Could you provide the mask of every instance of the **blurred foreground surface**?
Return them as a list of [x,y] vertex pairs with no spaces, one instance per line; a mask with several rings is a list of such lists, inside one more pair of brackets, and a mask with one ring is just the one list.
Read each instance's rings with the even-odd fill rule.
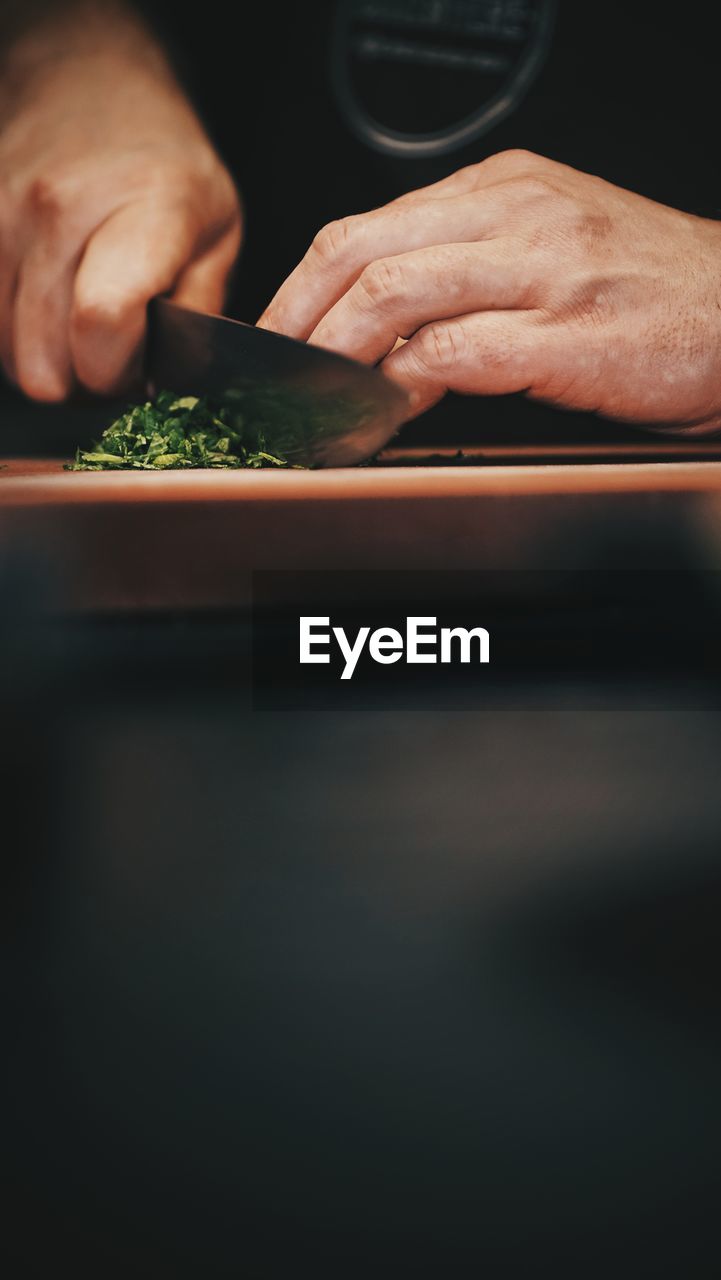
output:
[[340,1276],[426,1273],[528,1276],[542,1256],[561,1276],[713,1276],[720,1135],[719,862],[719,704],[714,681],[527,688],[489,698],[467,690],[441,704],[431,686],[401,707],[320,713],[251,711],[247,682],[248,622],[236,617],[46,621],[34,615],[32,571],[5,577],[1,651],[5,1059],[4,1192],[11,1214],[1,1250],[9,1275],[33,1274],[50,1260],[71,1259],[76,1274],[285,1276],[302,1264]]

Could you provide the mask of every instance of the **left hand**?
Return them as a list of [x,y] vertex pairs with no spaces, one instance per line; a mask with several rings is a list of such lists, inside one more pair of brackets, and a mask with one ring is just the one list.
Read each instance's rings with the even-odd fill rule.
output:
[[381,367],[410,393],[413,413],[423,412],[450,390],[474,395],[522,392],[566,408],[592,410],[612,419],[703,433],[721,429],[721,224],[679,212],[567,167],[526,152],[506,152],[461,171],[434,186],[409,194],[378,210],[331,224],[321,231],[302,262],[284,284],[259,322],[263,326]]

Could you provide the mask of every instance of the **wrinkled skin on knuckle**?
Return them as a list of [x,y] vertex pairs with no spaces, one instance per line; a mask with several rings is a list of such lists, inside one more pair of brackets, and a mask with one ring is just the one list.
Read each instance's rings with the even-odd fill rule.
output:
[[405,274],[401,266],[392,259],[379,259],[363,270],[358,282],[359,294],[363,306],[372,311],[385,311],[399,302],[404,296],[406,281]]
[[361,217],[351,216],[326,224],[316,236],[311,246],[314,257],[323,266],[332,266],[347,255],[357,237]]
[[443,321],[426,326],[419,335],[418,353],[421,362],[429,371],[450,372],[462,363],[467,351],[467,337],[462,321]]

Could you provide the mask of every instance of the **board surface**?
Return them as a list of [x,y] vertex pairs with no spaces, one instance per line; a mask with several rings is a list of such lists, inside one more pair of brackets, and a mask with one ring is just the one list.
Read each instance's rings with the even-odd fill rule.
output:
[[31,555],[51,567],[59,582],[55,595],[62,608],[97,611],[247,608],[253,570],[514,569],[584,568],[599,561],[609,546],[621,567],[666,568],[675,545],[697,543],[705,566],[721,568],[721,461],[418,467],[397,466],[323,471],[69,473],[58,460],[13,459],[0,472],[0,547],[5,554]]
[[22,505],[159,502],[272,501],[282,504],[301,499],[353,501],[367,498],[450,497],[466,494],[486,495],[536,493],[603,493],[657,490],[721,490],[721,458],[687,459],[683,457],[670,461],[540,462],[470,466],[390,466],[319,470],[193,470],[156,473],[140,471],[68,472],[60,459],[7,458],[0,467],[0,505]]

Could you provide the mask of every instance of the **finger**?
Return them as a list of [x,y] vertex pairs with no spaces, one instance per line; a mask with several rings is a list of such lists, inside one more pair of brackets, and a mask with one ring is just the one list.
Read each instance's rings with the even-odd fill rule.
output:
[[480,197],[476,192],[451,200],[432,200],[422,204],[391,205],[378,211],[331,224],[321,231],[303,260],[280,289],[259,322],[261,326],[304,340],[308,338],[322,318],[347,291],[371,262],[435,245],[483,240],[505,232],[510,194],[501,184],[491,188]]
[[29,186],[21,219],[0,216],[3,243],[12,245],[15,262],[11,272],[0,281],[0,343],[4,365],[25,392],[36,399],[54,401],[63,399],[72,388],[74,381],[69,342],[69,321],[75,272],[90,228],[97,217],[93,192],[80,201],[64,182],[53,179],[38,178]]
[[55,402],[65,399],[70,392],[74,381],[69,341],[69,318],[72,300],[73,282],[78,256],[77,251],[66,261],[53,238],[42,237],[33,243],[19,269],[12,319],[12,367],[17,384],[29,396],[40,401]]
[[146,328],[146,309],[150,299],[173,288],[187,263],[193,259],[199,234],[197,223],[183,205],[174,208],[139,203],[126,206],[113,215],[97,230],[88,243],[77,271],[70,321],[70,349],[76,375],[83,385],[96,393],[110,393],[119,389],[139,371]]
[[448,390],[464,394],[495,395],[526,391],[543,375],[553,357],[553,348],[559,339],[538,320],[537,312],[487,312],[435,322],[422,328],[409,342],[387,357],[381,366],[384,372],[408,392],[414,416],[438,402]]
[[[405,194],[381,209],[331,224],[321,231],[301,264],[279,291],[259,321],[259,325],[306,340],[322,314],[322,305],[317,302],[317,293],[324,297],[327,310],[369,261],[436,243],[487,238],[505,227],[511,208],[525,201],[522,186],[503,187],[508,181],[566,167],[524,150],[508,150],[457,171],[438,182]],[[531,187],[524,195],[538,198],[538,189]],[[457,211],[450,206],[457,201],[461,202]],[[339,280],[327,267],[336,268]],[[476,197],[483,192],[483,203]]]
[[238,256],[241,242],[241,228],[238,222],[220,240],[187,266],[177,281],[172,295],[173,300],[184,306],[210,313],[219,313],[223,311],[229,278]]
[[540,295],[540,272],[530,255],[521,255],[517,241],[500,239],[476,244],[460,244],[436,246],[372,263],[314,330],[309,342],[364,362],[375,363],[391,351],[399,338],[408,338],[428,322],[486,310],[528,309]]

